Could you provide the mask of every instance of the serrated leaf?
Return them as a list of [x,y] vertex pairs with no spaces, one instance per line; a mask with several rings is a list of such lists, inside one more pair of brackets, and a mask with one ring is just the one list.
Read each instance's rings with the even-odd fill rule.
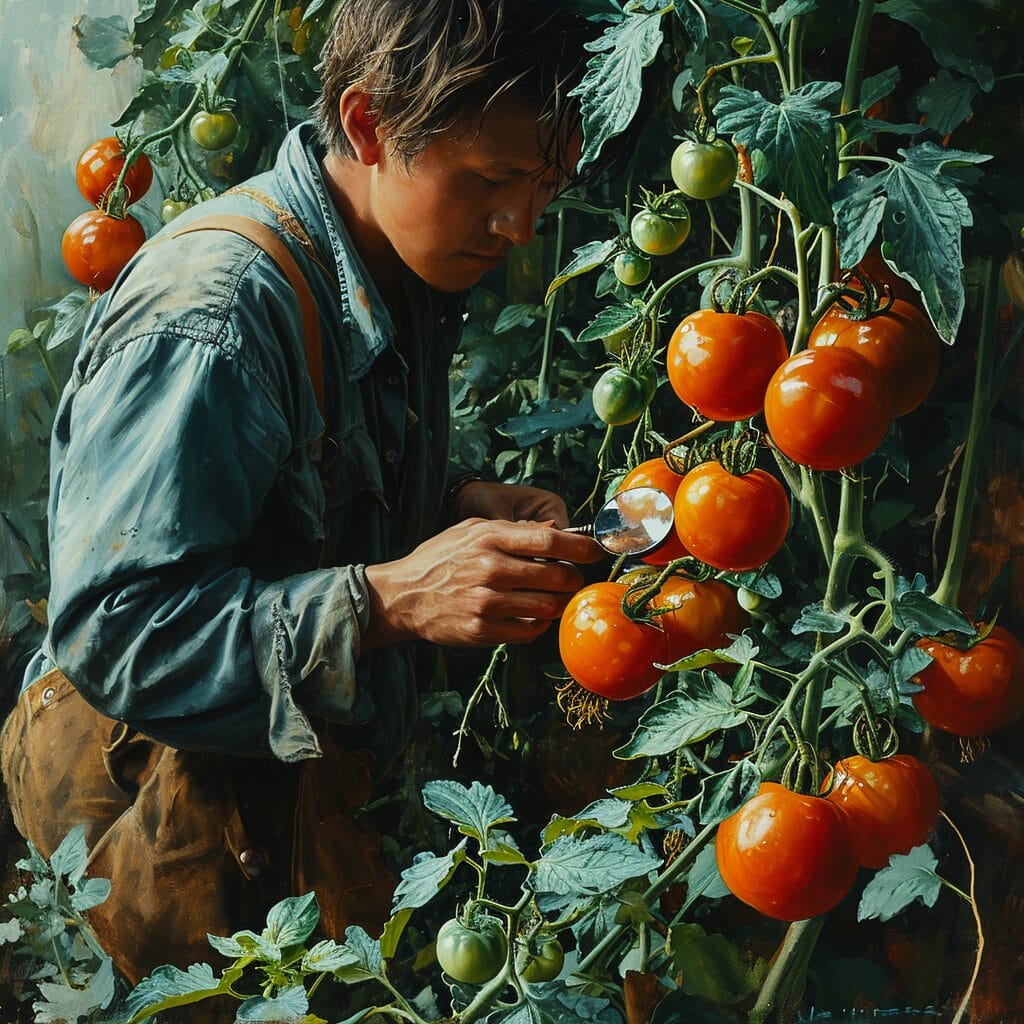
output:
[[626,129],[637,111],[642,93],[642,69],[654,61],[663,40],[661,21],[662,11],[654,13],[632,12],[620,21],[607,27],[600,38],[584,45],[596,55],[588,61],[586,75],[569,95],[580,96],[584,139],[584,145],[578,165],[580,169],[597,159],[606,142]]
[[583,893],[593,895],[608,892],[627,880],[643,876],[660,866],[660,858],[635,846],[623,837],[615,834],[604,834],[579,840],[564,836],[543,847],[541,857],[537,862],[529,883],[535,892],[568,895]]
[[747,713],[733,706],[731,688],[720,679],[712,675],[710,684],[704,683],[694,687],[694,693],[678,692],[644,712],[631,739],[624,745],[614,751],[614,757],[628,759],[665,754],[705,738],[718,730],[733,728],[747,721]]
[[574,249],[574,257],[555,277],[549,285],[543,303],[548,304],[556,291],[568,281],[603,265],[618,246],[617,238],[604,241],[592,241]]
[[[933,660],[925,651],[915,645],[911,645],[903,651],[893,666],[896,680],[901,692],[907,692],[905,689],[915,675],[924,670]],[[910,692],[916,692],[924,688],[914,684]]]
[[934,906],[942,886],[941,880],[935,871],[938,861],[927,845],[914,848],[906,855],[892,854],[888,866],[878,871],[865,887],[858,909],[858,920],[862,921],[876,918],[884,922],[889,920],[919,898],[929,907]]
[[792,627],[791,632],[795,635],[806,633],[824,633],[829,634],[841,632],[849,623],[845,612],[836,612],[826,611],[823,607],[823,602],[817,602],[802,609],[799,617]]
[[511,438],[523,449],[556,435],[565,433],[585,425],[596,425],[600,422],[594,410],[591,393],[587,392],[577,404],[560,398],[534,402],[533,411],[526,415],[514,417],[498,425],[496,431]]
[[208,31],[209,26],[207,20],[196,8],[200,8],[200,4],[196,4],[194,9],[184,9],[179,16],[180,29],[173,35],[169,37],[169,45],[177,45],[185,49],[191,49],[202,35]]
[[83,876],[88,858],[88,851],[86,843],[84,826],[79,825],[72,828],[61,842],[50,858],[50,864],[55,876],[66,876],[71,885],[75,885]]
[[784,29],[793,18],[800,15],[806,14],[818,9],[821,0],[786,0],[780,6],[769,15],[769,20],[779,28]]
[[914,97],[917,108],[926,115],[926,126],[942,135],[947,135],[972,115],[972,103],[979,91],[978,85],[971,78],[955,77],[943,68],[933,80],[918,91]]
[[[887,168],[869,177],[856,169],[836,185],[832,192],[842,266],[855,266],[861,261],[881,225],[884,258],[921,292],[928,312],[941,337],[951,344],[955,337],[964,308],[964,291],[961,276],[962,228],[973,223],[970,208],[956,181],[941,171],[951,155],[930,143],[925,143],[910,150],[901,149],[904,162],[891,162]],[[988,158],[975,154],[980,161]]]
[[899,66],[893,66],[877,74],[864,79],[860,91],[860,107],[865,110],[892,93],[901,76]]
[[256,1022],[263,1024],[302,1024],[302,1019],[308,1011],[308,998],[303,986],[299,984],[284,989],[274,998],[255,997],[246,1000],[238,1006],[236,1020],[237,1024]]
[[756,795],[762,781],[760,772],[752,761],[745,757],[730,769],[704,778],[701,783],[698,807],[698,813],[701,823],[706,825],[717,823],[728,817]]
[[81,1019],[92,1019],[95,1011],[105,1008],[110,1004],[115,993],[115,982],[112,961],[106,957],[84,988],[73,988],[64,983],[38,982],[39,991],[43,999],[33,1003],[34,1021],[38,1024],[76,1024]]
[[610,798],[595,801],[576,814],[572,816],[572,820],[583,822],[592,822],[604,829],[611,829],[620,827],[626,824],[631,808],[630,802],[625,800]]
[[932,51],[936,59],[943,67],[952,68],[972,77],[986,90],[990,89],[994,81],[993,71],[984,58],[983,52],[975,41],[982,27],[982,23],[968,14],[963,8],[946,0],[889,0],[876,5],[876,11],[912,26]]
[[267,916],[267,925],[263,932],[264,939],[280,947],[298,945],[304,942],[312,933],[321,918],[314,891],[301,896],[285,898],[272,907]]
[[490,786],[474,780],[468,788],[458,782],[439,780],[426,783],[422,793],[425,806],[434,813],[456,824],[462,833],[484,843],[488,831],[498,825],[516,820],[511,805]]
[[780,579],[776,574],[759,570],[753,570],[745,573],[730,573],[724,574],[723,578],[736,586],[741,586],[770,599],[775,599],[782,595],[783,589]]
[[527,326],[532,323],[537,316],[537,306],[533,304],[512,304],[505,307],[495,321],[493,329],[494,334],[499,334],[519,326]]
[[797,206],[805,216],[816,223],[827,225],[832,224],[832,208],[829,201],[827,167],[833,144],[832,114],[824,103],[842,88],[839,82],[811,82],[793,91],[778,104],[764,98],[759,92],[732,85],[724,86],[715,109],[719,131],[732,134],[735,142],[743,144],[751,151],[761,151],[767,162],[769,180],[778,186]]
[[74,20],[72,28],[78,47],[90,65],[98,69],[107,69],[112,68],[125,58],[133,54],[134,48],[133,36],[123,16],[94,17],[87,15],[81,15]]
[[680,924],[670,929],[666,948],[676,969],[682,974],[682,990],[688,994],[707,998],[721,1004],[733,1005],[757,990],[767,973],[768,963],[760,959],[751,962],[751,956],[719,934],[708,935],[699,924]]
[[358,926],[350,926],[346,929],[344,946],[357,957],[354,963],[345,965],[334,974],[341,981],[352,984],[381,977],[382,957],[380,943],[369,936],[364,929]]
[[352,964],[358,963],[358,955],[347,947],[329,939],[325,939],[317,943],[304,954],[302,961],[302,970],[324,973],[330,973]]
[[402,872],[400,882],[394,894],[392,913],[408,908],[417,908],[423,906],[439,892],[450,879],[458,866],[466,858],[465,839],[459,845],[444,856],[437,856],[428,852],[417,854],[412,864]]
[[916,591],[908,591],[898,596],[893,606],[893,621],[898,629],[910,629],[922,636],[931,636],[950,631],[970,636],[975,634],[975,629],[966,617],[957,610],[944,607],[927,596]]
[[603,308],[587,326],[579,334],[577,340],[582,343],[603,339],[619,332],[631,325],[640,323],[641,316],[639,311],[631,305],[616,305]]
[[137,985],[127,997],[124,1011],[132,1020],[145,1011],[156,1013],[175,1007],[190,1004],[227,990],[227,984],[216,979],[210,966],[204,963],[191,965],[186,971],[169,965],[159,967]]

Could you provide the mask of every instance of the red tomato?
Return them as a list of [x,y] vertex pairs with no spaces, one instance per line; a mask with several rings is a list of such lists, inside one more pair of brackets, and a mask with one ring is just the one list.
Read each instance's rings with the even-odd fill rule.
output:
[[848,820],[836,804],[820,797],[799,795],[775,783],[762,783],[757,795],[719,825],[716,841],[716,858],[723,880],[736,897],[766,915],[786,922],[813,918],[833,908],[850,890],[858,869],[855,846]]
[[852,349],[869,361],[883,376],[889,388],[893,402],[893,417],[900,417],[917,408],[929,394],[938,374],[939,364],[939,341],[929,321],[917,308],[901,300],[895,300],[887,312],[859,322],[852,319],[838,303],[829,309],[812,331],[809,340],[810,347],[837,346]]
[[62,254],[69,271],[76,280],[101,292],[109,288],[134,254],[146,240],[145,231],[137,220],[129,215],[121,219],[112,217],[99,210],[91,210],[78,216],[65,231],[62,242]]
[[[636,487],[654,487],[665,493],[670,499],[674,499],[681,481],[683,477],[673,471],[662,458],[655,458],[643,462],[627,473],[617,490],[620,491]],[[643,562],[650,565],[661,566],[668,565],[671,561],[685,557],[688,553],[674,529],[665,541],[652,551],[642,557]]]
[[892,854],[904,854],[923,843],[936,823],[939,812],[939,795],[935,780],[928,768],[914,756],[900,754],[875,762],[858,754],[840,761],[836,766],[832,788],[827,797],[845,812],[852,825],[860,865],[871,868],[886,867]]
[[995,626],[987,637],[966,651],[924,637],[916,644],[935,660],[913,678],[924,690],[913,694],[914,703],[924,719],[938,729],[969,737],[985,736],[1015,721],[1024,714],[1024,649],[1018,640],[1003,627]]
[[666,363],[670,384],[679,398],[703,416],[716,421],[737,421],[757,414],[763,409],[765,390],[772,375],[789,354],[782,330],[768,317],[752,310],[742,315],[711,310],[701,310],[689,315],[677,326],[668,345]]
[[740,634],[749,624],[749,616],[739,607],[734,589],[719,581],[698,582],[674,576],[666,581],[651,602],[652,607],[670,607],[674,609],[659,616],[658,621],[666,633],[665,665],[677,661],[699,650],[726,647],[731,642],[727,634]]
[[[91,205],[97,205],[118,176],[124,163],[125,156],[117,137],[106,137],[88,146],[79,158],[76,169],[76,177],[79,190]],[[153,176],[151,164],[146,154],[140,154],[125,176],[124,184],[129,193],[129,201],[134,202],[142,198],[151,186]]]
[[630,621],[620,607],[627,587],[617,582],[601,582],[586,586],[574,595],[563,612],[559,630],[559,649],[565,669],[582,686],[600,696],[615,700],[626,700],[641,694],[656,684],[663,672],[652,665],[656,661],[664,663],[665,633],[655,627]]
[[696,558],[718,569],[737,572],[752,569],[766,563],[781,547],[789,527],[789,502],[783,487],[774,477],[758,469],[742,476],[731,474],[716,462],[706,462],[695,468],[682,479],[674,503],[676,529],[683,544]]
[[865,358],[851,349],[832,346],[806,350],[788,359],[776,372],[769,383],[765,399],[765,416],[769,432],[777,447],[793,461],[817,470],[834,470],[848,467],[863,461],[877,448],[887,432],[892,414],[892,399],[883,377]]

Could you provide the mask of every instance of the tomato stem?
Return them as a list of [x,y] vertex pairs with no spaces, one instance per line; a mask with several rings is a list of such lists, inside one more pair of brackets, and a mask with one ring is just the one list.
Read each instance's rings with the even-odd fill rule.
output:
[[976,866],[963,835],[947,814],[942,810],[941,814],[957,836],[964,850],[969,867],[970,895],[965,894],[944,879],[939,879],[945,884],[956,891],[969,902],[975,921],[978,938],[978,944],[974,968],[970,980],[951,1024],[960,1024],[968,1007],[979,974],[985,943],[985,938],[983,926],[976,902]]
[[802,988],[810,958],[825,921],[824,915],[812,919],[791,923],[748,1019],[751,1024],[765,1024],[771,1014],[789,1002],[794,994],[794,987]]
[[871,23],[875,10],[875,0],[860,0],[859,8],[852,35],[844,82],[841,105],[841,113],[846,113],[859,107],[861,85],[863,77]]
[[987,425],[991,391],[993,384],[992,373],[996,335],[998,291],[998,266],[991,258],[986,261],[981,321],[971,413],[954,515],[950,545],[943,575],[932,596],[933,600],[949,608],[957,607],[969,541],[973,507],[981,461],[980,456],[981,441]]

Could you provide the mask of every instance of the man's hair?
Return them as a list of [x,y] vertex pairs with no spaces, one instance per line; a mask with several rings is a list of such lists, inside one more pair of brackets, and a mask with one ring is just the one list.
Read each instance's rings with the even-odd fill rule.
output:
[[498,98],[509,93],[538,112],[538,137],[547,159],[569,178],[574,170],[566,165],[566,141],[579,125],[579,107],[567,95],[585,71],[585,21],[561,11],[556,0],[343,0],[318,66],[324,88],[315,110],[320,138],[327,149],[352,158],[355,154],[340,122],[339,100],[346,87],[357,84],[372,96],[370,109],[394,150],[408,162],[446,131],[475,127]]

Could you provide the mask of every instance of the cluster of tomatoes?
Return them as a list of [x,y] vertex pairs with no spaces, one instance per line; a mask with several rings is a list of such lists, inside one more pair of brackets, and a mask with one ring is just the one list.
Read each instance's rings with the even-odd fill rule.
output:
[[[508,941],[504,928],[499,920],[489,915],[471,913],[465,917],[449,919],[438,931],[435,949],[437,960],[443,971],[455,981],[465,984],[480,985],[493,979],[505,965],[508,957]],[[565,958],[563,947],[556,937],[548,936],[517,942],[515,964],[517,973],[524,982],[536,983],[552,981],[561,973]]]
[[[153,167],[144,152],[136,155],[124,175],[120,191],[114,188],[126,162],[128,146],[117,136],[110,136],[93,143],[83,151],[76,166],[76,180],[80,192],[93,208],[75,218],[65,231],[62,241],[62,255],[70,273],[79,282],[98,292],[106,291],[145,241],[146,235],[142,224],[126,211],[128,206],[141,200],[153,183]],[[194,143],[202,149],[216,151],[231,145],[239,131],[239,124],[233,112],[227,109],[204,110],[194,113],[189,124],[189,133]],[[212,190],[202,189],[185,198],[177,190],[163,200],[160,213],[163,223],[168,223],[199,199],[210,198]]]

